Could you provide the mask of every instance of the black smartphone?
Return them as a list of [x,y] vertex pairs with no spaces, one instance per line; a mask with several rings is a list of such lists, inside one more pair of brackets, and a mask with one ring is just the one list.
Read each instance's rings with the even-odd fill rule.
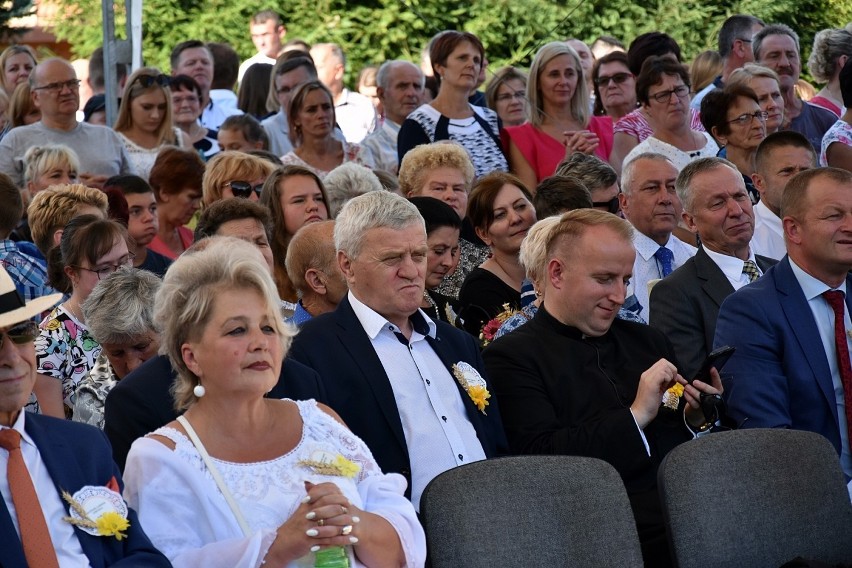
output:
[[711,384],[710,370],[715,367],[717,371],[721,371],[724,366],[733,353],[735,352],[736,348],[731,346],[724,346],[715,350],[708,355],[704,361],[695,377],[689,381],[691,385],[693,380],[699,380],[708,384]]

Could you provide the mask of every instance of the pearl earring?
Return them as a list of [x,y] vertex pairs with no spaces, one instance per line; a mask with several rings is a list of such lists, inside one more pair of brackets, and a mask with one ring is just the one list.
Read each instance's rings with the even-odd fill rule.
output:
[[206,390],[204,386],[199,383],[193,389],[193,393],[196,398],[201,398],[206,394]]

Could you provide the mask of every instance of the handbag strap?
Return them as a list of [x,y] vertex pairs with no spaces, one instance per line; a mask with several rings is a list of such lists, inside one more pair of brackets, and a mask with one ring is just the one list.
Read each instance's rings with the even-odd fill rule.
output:
[[184,428],[190,439],[207,467],[220,491],[231,509],[242,531],[246,537],[250,537],[252,532],[240,510],[230,491],[225,484],[217,468],[213,462],[201,441],[187,419],[183,416],[179,416],[177,420]]

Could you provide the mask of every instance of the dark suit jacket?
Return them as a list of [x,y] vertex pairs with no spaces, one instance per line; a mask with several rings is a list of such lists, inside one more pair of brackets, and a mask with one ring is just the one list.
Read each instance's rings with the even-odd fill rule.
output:
[[[793,273],[789,258],[785,257],[756,282],[741,289],[726,299],[720,310],[714,346],[730,345],[738,348],[724,369],[732,377],[726,381],[724,396],[727,402],[729,414],[742,427],[779,427],[812,431],[824,435],[841,452],[837,407],[827,356],[822,344],[817,326],[804,294]],[[852,310],[852,296],[846,295],[847,310]],[[852,278],[846,277],[847,290],[852,291]]]
[[[295,339],[291,351],[292,357],[319,372],[328,398],[327,404],[338,413],[351,430],[366,443],[383,471],[403,474],[408,481],[410,497],[411,468],[403,429],[390,381],[367,335],[346,296],[334,311],[307,322]],[[436,339],[426,339],[451,373],[451,366],[460,361],[467,361],[485,376],[478,346],[472,336],[438,320]],[[505,453],[507,448],[496,400],[492,398],[485,414],[479,411],[464,390],[457,384],[468,418],[475,429],[487,458]]]
[[[697,253],[667,277],[656,284],[651,292],[649,324],[666,334],[673,345],[682,366],[679,370],[686,379],[694,378],[706,357],[712,350],[719,309],[726,297],[734,293],[734,289],[722,271],[706,252],[703,247],[699,247]],[[778,261],[762,256],[755,256],[756,262],[763,274]]]
[[[111,455],[109,444],[101,431],[88,425],[39,415],[26,414],[25,429],[37,446],[42,459],[55,485],[58,494],[63,490],[73,494],[85,485],[105,486],[114,476],[123,491],[123,482]],[[113,537],[93,536],[75,527],[75,532],[85,554],[94,568],[110,566],[135,567],[170,567],[170,563],[151,543],[143,531],[135,512],[131,509],[128,516],[130,524],[126,538],[120,541]],[[0,564],[4,568],[27,568],[22,547],[4,501],[0,498]],[[51,519],[47,522],[65,522],[59,519]],[[66,513],[69,506],[65,503]]]
[[[115,462],[123,470],[130,447],[135,440],[176,419],[178,415],[170,391],[175,375],[168,358],[161,355],[150,359],[116,384],[106,398],[104,411],[105,421],[104,430],[112,445]],[[273,398],[289,398],[297,400],[315,399],[320,402],[326,402],[317,373],[288,357],[282,366],[279,381],[267,396]]]

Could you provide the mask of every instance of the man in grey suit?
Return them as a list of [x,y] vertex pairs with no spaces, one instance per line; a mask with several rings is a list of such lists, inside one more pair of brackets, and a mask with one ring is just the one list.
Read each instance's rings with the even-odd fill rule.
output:
[[684,206],[683,217],[689,229],[700,236],[701,244],[696,255],[653,287],[650,297],[650,325],[664,332],[673,344],[682,367],[680,371],[683,376],[693,378],[705,357],[712,349],[719,308],[726,297],[755,280],[777,261],[765,257],[755,256],[749,245],[754,232],[754,213],[742,176],[733,164],[721,158],[702,158],[691,163],[681,171],[676,181],[676,190]]

